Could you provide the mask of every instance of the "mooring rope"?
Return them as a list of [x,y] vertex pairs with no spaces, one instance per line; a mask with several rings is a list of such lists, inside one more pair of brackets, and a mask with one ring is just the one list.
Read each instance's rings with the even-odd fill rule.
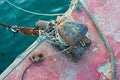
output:
[[[81,4],[89,16],[95,26],[98,31],[100,36],[104,42],[106,46],[110,56],[112,65],[112,71],[111,80],[114,80],[115,78],[115,62],[113,53],[111,48],[108,42],[108,41],[104,35],[96,22],[94,18],[90,12],[88,8],[83,1],[84,0],[77,0],[80,1]],[[5,0],[7,3],[16,8],[22,11],[33,14],[37,15],[50,16],[54,16],[63,15],[63,13],[55,14],[48,14],[38,13],[26,10],[13,4],[7,0]],[[39,44],[37,44],[37,46],[28,53],[30,53],[42,42],[45,40],[43,40],[39,42]],[[19,65],[28,55],[24,58],[24,59],[15,66],[16,69],[17,65]],[[8,74],[13,71],[12,69]],[[27,50],[29,51],[29,49]],[[7,75],[6,74],[6,76],[7,76]]]
[[[15,11],[12,7],[13,6],[10,6],[7,2],[6,4],[11,10],[15,15],[17,26],[19,22],[19,20],[17,14]],[[13,18],[14,18],[14,17],[13,16]]]
[[113,53],[111,48],[108,42],[108,41],[102,32],[100,28],[95,20],[93,16],[89,10],[88,8],[83,1],[84,0],[79,0],[81,4],[89,16],[95,26],[98,31],[100,36],[104,42],[106,46],[109,53],[109,55],[111,59],[112,67],[112,71],[111,80],[114,80],[115,78],[115,62]]
[[[22,60],[15,65],[14,68],[13,68],[8,72],[6,74],[2,79],[3,80],[12,72],[15,68],[19,65],[32,53],[40,44],[46,40],[48,36],[54,32],[56,30],[53,30],[53,31],[48,34],[48,35],[43,38],[42,39],[38,37],[36,41],[37,41],[36,44],[32,45],[22,53],[28,52],[28,54],[24,56]],[[32,49],[32,50],[31,51],[31,49]],[[18,55],[18,57],[19,57],[19,56]]]
[[15,5],[16,4],[14,4],[7,0],[3,0],[12,6],[24,12],[36,15],[43,16],[57,16],[64,15],[64,13],[57,13],[51,14],[39,13],[27,10]]

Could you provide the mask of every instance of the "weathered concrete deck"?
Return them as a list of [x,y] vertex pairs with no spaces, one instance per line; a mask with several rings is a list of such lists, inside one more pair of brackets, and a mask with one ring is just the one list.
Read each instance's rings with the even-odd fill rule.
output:
[[[50,57],[46,59],[41,63],[37,63],[32,65],[27,71],[25,75],[24,80],[110,80],[111,78],[112,71],[111,66],[111,60],[108,52],[104,43],[100,37],[95,27],[84,10],[82,9],[84,8],[79,8],[76,10],[74,9],[74,5],[72,9],[66,13],[67,18],[69,18],[77,22],[83,23],[87,25],[89,29],[89,36],[92,41],[92,45],[91,46],[85,53],[81,60],[80,60],[76,63],[72,62],[68,59],[62,55],[60,54],[53,56]],[[116,73],[115,76],[116,80],[120,80],[120,46],[120,10],[119,12],[120,5],[120,1],[118,0],[84,0],[84,1],[87,5],[101,29],[108,40],[111,47],[112,48],[115,59],[115,69]],[[31,64],[31,60],[30,62],[28,53],[31,52],[30,54],[32,54],[43,53],[44,55],[45,56],[58,53],[56,51],[49,43],[44,42],[38,46],[35,50],[32,49],[28,50],[19,56],[10,66],[10,67],[3,72],[0,77],[0,80],[21,80],[21,75],[22,77],[23,72],[28,65]],[[32,47],[33,48],[38,44],[35,42]],[[19,64],[17,67],[16,65],[19,63]],[[77,0],[73,0],[75,1]]]

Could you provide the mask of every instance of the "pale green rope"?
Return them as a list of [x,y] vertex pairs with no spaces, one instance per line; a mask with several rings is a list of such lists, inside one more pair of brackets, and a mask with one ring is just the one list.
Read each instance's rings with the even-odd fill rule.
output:
[[59,13],[49,14],[39,13],[27,10],[15,5],[16,4],[14,4],[7,0],[3,0],[12,6],[24,12],[30,13],[35,15],[44,16],[59,16],[65,14],[63,13]]
[[104,42],[106,46],[110,56],[112,65],[112,76],[111,80],[114,80],[115,78],[115,62],[113,53],[111,48],[108,42],[108,41],[102,32],[98,25],[93,16],[90,12],[88,8],[84,3],[83,0],[79,0],[81,4],[89,16],[93,23],[97,29],[99,33],[100,36]]

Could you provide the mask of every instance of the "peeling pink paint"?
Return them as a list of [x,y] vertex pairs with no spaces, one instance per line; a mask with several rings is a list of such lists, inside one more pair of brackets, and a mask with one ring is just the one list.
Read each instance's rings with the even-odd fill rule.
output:
[[[91,35],[92,45],[89,50],[86,51],[85,54],[79,62],[75,63],[72,62],[61,55],[59,54],[46,59],[44,62],[32,65],[28,70],[25,75],[25,80],[110,80],[110,78],[102,74],[105,72],[102,73],[98,71],[98,68],[102,66],[107,62],[110,62],[110,58],[108,52],[95,27],[92,23],[88,16],[83,9],[81,12],[73,12],[72,15],[75,21],[83,23],[87,25],[89,29],[90,37]],[[116,62],[116,80],[120,80],[120,47],[120,34],[118,34],[120,30],[120,1],[118,0],[85,0],[85,1],[88,6],[90,10],[94,16],[98,24],[102,30],[109,42],[114,54]],[[20,80],[23,73],[23,72],[28,65],[32,63],[31,62],[28,57],[25,61],[16,68],[6,79],[7,80]],[[45,56],[49,54],[53,54],[57,52],[47,43],[42,43],[44,44],[39,45],[39,47],[34,51],[31,53],[36,54],[42,52],[44,55]],[[110,74],[111,76],[111,73],[107,73]]]

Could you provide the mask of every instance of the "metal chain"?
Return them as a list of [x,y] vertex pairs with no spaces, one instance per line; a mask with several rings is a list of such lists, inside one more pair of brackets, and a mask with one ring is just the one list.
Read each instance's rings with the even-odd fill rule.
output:
[[62,38],[59,33],[57,28],[55,28],[55,30],[52,34],[48,36],[49,40],[48,42],[52,42],[52,43],[64,46],[68,46]]

